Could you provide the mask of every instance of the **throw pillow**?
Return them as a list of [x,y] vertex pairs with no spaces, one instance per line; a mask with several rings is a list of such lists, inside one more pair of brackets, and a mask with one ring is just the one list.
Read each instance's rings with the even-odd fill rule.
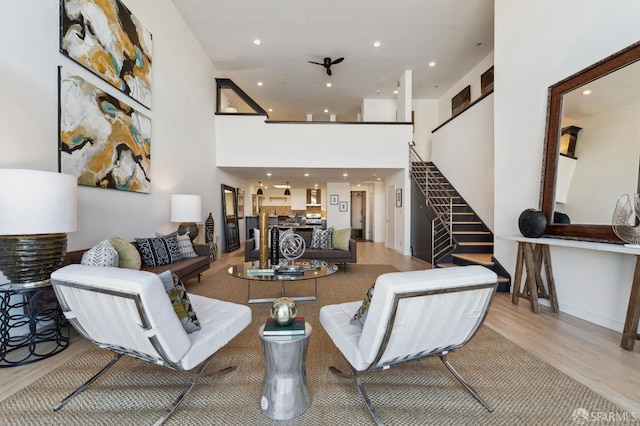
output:
[[140,254],[134,245],[129,242],[122,239],[118,237],[112,237],[110,241],[112,245],[117,252],[119,257],[118,267],[139,270],[142,264]]
[[118,267],[119,258],[118,253],[109,241],[105,239],[97,244],[82,255],[81,262],[82,265],[113,267]]
[[324,230],[316,226],[313,230],[311,242],[311,249],[331,250],[333,249],[332,240],[333,227],[330,227]]
[[192,306],[183,283],[179,279],[176,275],[169,270],[159,274],[159,276],[171,301],[175,312],[183,327],[188,334],[201,329],[201,325]]
[[362,304],[359,308],[350,322],[351,324],[360,327],[358,328],[363,328],[368,312],[372,297],[374,292],[375,281],[369,288],[363,300]]
[[148,267],[164,265],[181,261],[182,257],[178,246],[177,237],[177,232],[175,232],[166,236],[153,238],[135,238],[142,260],[143,266]]
[[332,244],[334,249],[349,251],[349,245],[351,234],[351,228],[344,228],[346,229],[334,230],[332,234]]
[[[180,253],[183,259],[185,259],[197,257],[197,253],[194,250],[193,245],[189,236],[189,232],[178,236],[176,232],[176,237]],[[167,235],[156,232],[156,237],[162,237]]]
[[282,241],[289,235],[295,234],[294,233],[293,229],[290,228],[280,232],[279,243],[281,247],[282,245]]

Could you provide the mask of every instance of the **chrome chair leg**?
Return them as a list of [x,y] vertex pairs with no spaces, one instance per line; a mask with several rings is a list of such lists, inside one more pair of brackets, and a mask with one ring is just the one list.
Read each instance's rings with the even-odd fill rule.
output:
[[364,388],[362,381],[362,377],[356,373],[355,369],[348,363],[350,374],[346,374],[337,368],[332,366],[329,367],[330,372],[339,377],[342,378],[354,379],[355,384],[371,415],[378,426],[384,426],[384,424],[379,416],[376,411]]
[[[158,426],[163,424],[173,412],[181,403],[190,392],[199,377],[202,376],[205,370],[213,356],[213,355],[204,361],[203,361],[201,365],[196,372],[192,374],[189,382],[180,395],[176,399],[172,404],[164,413],[154,424],[154,426]],[[233,371],[238,367],[235,366],[230,366],[215,372],[218,373],[227,373]]]
[[78,394],[88,387],[92,383],[107,371],[121,358],[121,354],[116,353],[111,361],[97,373],[82,385],[74,391],[53,407],[53,411],[55,412],[61,409],[68,402]]
[[438,356],[444,364],[452,375],[458,380],[477,401],[481,403],[488,412],[492,412],[495,410],[488,405],[470,385],[462,378],[446,359],[446,354]]

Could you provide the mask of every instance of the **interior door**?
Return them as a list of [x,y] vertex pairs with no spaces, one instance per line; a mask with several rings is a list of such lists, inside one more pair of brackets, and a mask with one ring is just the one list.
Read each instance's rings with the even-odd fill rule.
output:
[[387,188],[386,213],[386,217],[387,237],[385,243],[385,247],[395,249],[395,186],[390,186]]

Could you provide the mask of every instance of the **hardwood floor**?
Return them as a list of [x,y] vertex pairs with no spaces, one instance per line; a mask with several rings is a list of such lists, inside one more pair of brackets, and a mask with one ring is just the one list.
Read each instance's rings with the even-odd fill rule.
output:
[[[521,301],[518,306],[512,305],[509,293],[498,293],[495,297],[485,324],[530,352],[619,406],[623,410],[640,418],[640,341],[636,345],[636,350],[631,352],[619,348],[621,334],[562,313],[554,313],[542,306],[540,314],[534,314],[526,300]],[[49,359],[25,366],[0,369],[0,401],[13,394],[90,347],[89,343],[75,333],[68,349]],[[400,254],[384,247],[383,243],[358,242],[358,264],[389,264],[402,271],[429,268],[430,264],[421,260]],[[222,254],[203,276],[208,276],[244,260],[244,254],[241,249],[229,254]]]

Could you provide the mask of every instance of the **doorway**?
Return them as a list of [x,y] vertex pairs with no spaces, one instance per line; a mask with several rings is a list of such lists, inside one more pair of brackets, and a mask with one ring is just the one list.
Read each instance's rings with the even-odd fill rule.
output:
[[351,237],[356,240],[363,241],[366,239],[366,191],[351,191]]

